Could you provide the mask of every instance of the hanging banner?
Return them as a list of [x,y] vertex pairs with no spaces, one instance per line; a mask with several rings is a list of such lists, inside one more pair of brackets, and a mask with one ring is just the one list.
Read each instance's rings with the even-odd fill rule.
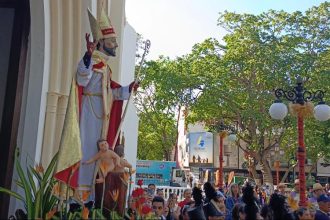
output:
[[190,133],[188,134],[189,144],[189,166],[208,167],[213,167],[213,134],[209,132],[193,132],[195,133]]
[[231,171],[228,176],[228,179],[227,184],[230,185],[233,179],[235,174],[234,171]]

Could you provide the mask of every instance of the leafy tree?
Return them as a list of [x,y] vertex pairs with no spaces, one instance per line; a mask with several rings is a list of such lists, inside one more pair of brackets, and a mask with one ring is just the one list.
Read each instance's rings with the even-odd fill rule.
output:
[[[145,69],[142,74],[141,90],[136,97],[135,102],[140,116],[139,145],[138,152],[139,158],[154,159],[162,157],[163,154],[165,160],[173,160],[173,149],[175,148],[177,141],[177,122],[176,118],[181,109],[181,106],[185,105],[186,100],[190,95],[189,90],[190,92],[190,80],[184,72],[185,68],[183,68],[186,64],[184,59],[180,59],[173,61],[162,56],[159,60],[147,62]],[[153,145],[153,149],[149,148]]]
[[[138,151],[141,158],[159,158],[161,153],[168,159],[168,154],[175,144],[176,140],[176,117],[181,106],[189,108],[187,123],[202,121],[209,127],[222,120],[228,123],[237,123],[239,140],[236,144],[246,143],[240,147],[255,161],[250,166],[251,171],[255,170],[254,164],[259,163],[263,172],[265,181],[272,183],[271,165],[268,159],[269,152],[278,144],[285,152],[288,159],[295,153],[297,144],[296,123],[296,117],[288,117],[283,121],[276,121],[270,118],[268,110],[274,99],[273,93],[276,88],[291,89],[295,82],[295,77],[299,75],[305,77],[305,88],[315,88],[330,91],[329,56],[329,21],[329,3],[325,2],[319,6],[311,8],[304,13],[300,12],[289,13],[282,11],[271,10],[260,15],[242,14],[227,12],[221,13],[218,22],[228,33],[224,38],[224,45],[213,39],[208,39],[194,46],[192,52],[182,57],[172,60],[162,57],[155,61],[148,62],[142,78],[141,92],[135,101],[138,107],[141,120]],[[305,140],[309,157],[315,161],[322,156],[329,157],[330,128],[328,122],[321,123],[314,120],[305,120]],[[328,92],[325,99],[330,101]]]
[[[211,125],[224,118],[227,122],[238,121],[239,130],[238,136],[247,146],[240,146],[260,164],[266,182],[272,182],[271,165],[266,157],[277,143],[284,149],[294,149],[296,145],[296,118],[288,117],[282,122],[278,122],[271,119],[268,113],[268,109],[274,99],[273,92],[277,86],[287,89],[289,85],[295,83],[295,76],[300,75],[306,78],[305,86],[322,89],[329,89],[329,66],[324,66],[329,62],[324,59],[329,53],[329,3],[324,3],[318,7],[314,7],[305,13],[297,12],[290,14],[283,11],[269,11],[260,15],[242,14],[227,12],[220,14],[219,25],[225,28],[229,33],[224,37],[225,45],[221,45],[215,40],[208,40],[195,46],[189,57],[192,61],[191,70],[204,76],[203,85],[203,93],[191,107],[190,122],[201,120]],[[324,155],[329,146],[324,144],[324,134],[319,128],[319,134],[312,133],[323,125],[318,122],[306,121],[306,145],[309,151],[309,156],[315,159],[322,154]]]
[[139,113],[140,119],[139,131],[138,144],[138,159],[161,160],[171,160],[172,152],[175,141],[176,128],[174,119],[163,113],[151,112]]
[[[149,154],[155,154],[155,152],[162,152],[165,160],[175,160],[176,153],[172,151],[177,149],[177,136],[178,116],[183,106],[187,106],[192,100],[196,99],[201,89],[200,84],[195,78],[191,77],[189,66],[189,60],[183,57],[172,60],[166,57],[161,57],[157,60],[147,62],[141,76],[141,89],[136,97],[135,102],[140,118],[140,128],[138,155],[142,155],[145,150],[148,149]],[[153,153],[149,151],[151,142],[157,144],[157,150],[155,149]],[[144,133],[148,131],[147,126],[151,126],[150,128],[154,134]],[[150,137],[149,141],[141,139],[146,139],[146,137]],[[150,159],[156,157],[142,157]],[[140,143],[146,143],[141,146]],[[156,158],[160,158],[159,154]],[[174,154],[174,157],[170,157]]]

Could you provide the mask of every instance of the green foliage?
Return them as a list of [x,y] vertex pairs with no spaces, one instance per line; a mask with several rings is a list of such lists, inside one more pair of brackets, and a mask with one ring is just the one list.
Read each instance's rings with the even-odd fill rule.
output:
[[[21,195],[15,192],[2,187],[0,187],[0,192],[5,193],[23,202],[24,203],[26,216],[29,219],[69,219],[67,220],[82,219],[82,208],[74,212],[67,212],[66,207],[57,207],[59,200],[58,198],[54,196],[52,191],[54,186],[57,182],[53,177],[55,167],[58,155],[59,154],[55,154],[46,170],[44,171],[41,165],[40,165],[35,168],[31,166],[27,166],[26,172],[24,172],[22,166],[19,161],[19,152],[17,148],[15,159],[15,167],[19,177],[19,179],[15,181],[17,186],[24,190],[24,196]],[[105,219],[102,214],[100,209],[91,209],[89,212],[89,216],[93,219]],[[51,213],[55,210],[52,216],[47,216],[47,214]],[[62,214],[63,218],[60,217]]]
[[18,159],[18,149],[15,157],[15,165],[19,178],[16,182],[17,186],[24,190],[24,196],[22,196],[13,191],[0,187],[0,192],[6,193],[23,202],[25,206],[28,219],[36,219],[41,218],[45,219],[47,213],[53,208],[57,201],[56,197],[52,195],[52,188],[56,181],[53,178],[53,174],[57,157],[57,153],[53,158],[45,172],[41,172],[30,166],[28,167],[25,174],[22,167]]
[[[274,147],[277,142],[285,152],[287,160],[295,153],[297,144],[297,131],[296,118],[291,116],[282,121],[276,121],[270,118],[268,110],[275,98],[273,94],[276,88],[292,89],[298,75],[304,77],[306,89],[314,91],[318,89],[330,91],[330,39],[330,16],[329,9],[330,3],[324,2],[320,6],[311,8],[304,13],[298,11],[290,13],[271,10],[258,15],[225,12],[220,14],[218,24],[228,31],[223,44],[214,39],[207,39],[203,42],[196,44],[188,55],[171,60],[165,57],[161,57],[157,60],[148,62],[141,86],[143,92],[136,100],[140,115],[139,156],[144,159],[160,159],[161,154],[167,146],[160,146],[164,140],[164,133],[168,137],[175,134],[174,125],[177,121],[177,113],[180,106],[188,109],[187,123],[204,122],[209,126],[222,120],[228,124],[237,123],[239,129],[237,134],[238,138],[246,143],[245,149],[254,156],[257,161],[263,160]],[[330,141],[330,127],[328,122],[321,123],[311,119],[305,119],[305,141],[308,155],[314,162],[322,156],[329,157]],[[326,92],[325,100],[330,100],[330,93]],[[173,139],[170,144],[175,144]],[[168,129],[158,129],[163,127]]]
[[177,132],[177,115],[184,105],[185,106],[191,97],[191,91],[197,84],[189,78],[189,74],[185,71],[188,64],[187,60],[183,59],[179,59],[176,61],[172,61],[167,58],[161,58],[156,61],[151,61],[146,64],[145,70],[141,77],[142,78],[141,89],[135,99],[135,103],[138,109],[140,120],[138,158],[141,159],[160,159],[171,160],[172,150],[176,144]]
[[110,219],[116,220],[114,219],[122,219],[122,217],[115,211],[111,211],[110,214]]
[[[82,210],[83,209],[80,209],[74,212],[63,213],[64,215],[62,219],[75,220],[82,219],[83,219]],[[88,214],[88,218],[91,219],[97,219],[104,220],[106,219],[103,215],[101,211],[101,209],[96,209],[92,208],[89,212]],[[53,216],[52,219],[54,220],[61,219],[59,216]],[[119,218],[109,218],[112,219],[121,219]],[[113,215],[116,217],[117,217],[117,215]]]
[[173,118],[169,118],[167,115],[159,113],[159,114],[152,112],[146,114],[140,113],[139,137],[138,140],[138,158],[140,159],[161,160],[165,158],[169,160],[172,149],[175,143],[176,132],[175,128],[175,123]]
[[[313,7],[304,14],[300,12],[288,13],[281,11],[269,11],[259,15],[241,14],[226,12],[220,15],[219,25],[225,28],[229,33],[224,37],[225,45],[221,46],[215,41],[210,44],[209,40],[195,46],[191,56],[194,61],[191,67],[192,71],[201,72],[206,69],[203,93],[195,104],[190,107],[192,112],[189,116],[190,122],[203,121],[211,124],[224,118],[229,123],[237,120],[240,129],[238,136],[248,144],[248,149],[261,154],[272,146],[275,140],[281,143],[282,148],[292,152],[296,145],[296,119],[292,117],[288,118],[283,122],[277,122],[271,119],[268,113],[268,109],[274,99],[273,92],[277,87],[287,89],[295,83],[295,76],[300,75],[306,78],[305,86],[329,91],[329,82],[330,78],[328,61],[323,58],[329,56],[329,3],[325,3],[317,7]],[[306,120],[306,144],[309,148],[309,155],[324,152],[330,146],[324,142],[324,133],[327,129],[324,124],[311,120]],[[274,130],[280,130],[280,133],[275,134]],[[326,95],[328,101],[330,96]],[[313,159],[317,159],[316,154]]]

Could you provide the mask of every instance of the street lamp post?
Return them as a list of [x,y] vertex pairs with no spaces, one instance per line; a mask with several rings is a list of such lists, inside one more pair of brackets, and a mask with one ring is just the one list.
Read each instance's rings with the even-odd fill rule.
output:
[[303,207],[307,207],[306,190],[305,167],[305,162],[306,154],[304,140],[304,117],[312,115],[313,109],[313,104],[310,102],[314,100],[319,100],[318,105],[314,109],[314,115],[317,120],[322,121],[327,121],[330,117],[330,108],[323,100],[324,95],[324,91],[318,90],[315,93],[305,90],[303,85],[303,81],[301,77],[297,77],[297,84],[292,90],[286,91],[282,89],[275,89],[275,95],[277,99],[270,107],[269,112],[272,118],[280,120],[284,119],[288,112],[287,106],[281,102],[281,98],[284,98],[291,102],[289,106],[291,115],[297,116],[298,136],[298,145],[297,154],[299,169],[299,188],[300,200],[299,205]]
[[[219,134],[220,141],[219,148],[219,180],[218,185],[220,189],[223,189],[223,139],[228,136],[229,141],[234,141],[236,140],[235,129],[234,127],[227,125],[225,125],[221,120],[221,122],[217,124],[212,126]],[[228,135],[229,133],[229,137]]]

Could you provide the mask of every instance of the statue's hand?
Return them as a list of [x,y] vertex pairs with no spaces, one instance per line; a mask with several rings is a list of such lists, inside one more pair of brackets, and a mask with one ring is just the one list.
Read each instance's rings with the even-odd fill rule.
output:
[[89,39],[90,35],[91,34],[86,33],[85,35],[86,43],[87,52],[89,55],[93,55],[92,54],[95,49],[97,45],[97,43],[95,39],[92,43]]

